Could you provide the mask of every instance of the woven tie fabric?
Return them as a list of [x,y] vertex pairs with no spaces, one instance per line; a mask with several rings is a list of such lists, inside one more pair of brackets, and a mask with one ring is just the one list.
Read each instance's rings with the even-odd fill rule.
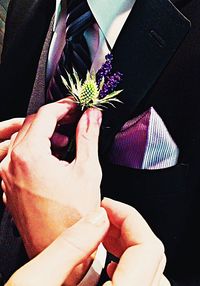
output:
[[55,72],[50,81],[47,91],[47,102],[50,102],[58,100],[64,97],[66,97],[67,93],[66,88],[62,82],[61,75],[67,79],[66,71],[72,75],[72,69],[74,68],[77,72],[81,78],[85,78],[87,70],[89,70],[91,66],[91,60],[89,51],[87,43],[85,38],[84,33],[89,26],[95,21],[86,0],[70,0],[68,2],[66,22],[66,43],[65,45],[59,61],[55,70]]
[[9,2],[11,1],[9,0],[0,0],[0,63],[1,61],[1,55],[3,44],[4,35],[5,29],[5,24],[7,12]]

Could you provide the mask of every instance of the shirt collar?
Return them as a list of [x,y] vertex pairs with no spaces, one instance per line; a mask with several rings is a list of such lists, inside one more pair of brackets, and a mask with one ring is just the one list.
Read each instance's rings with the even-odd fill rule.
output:
[[[113,47],[116,40],[119,35],[124,24],[128,16],[136,1],[137,0],[87,0],[89,6],[99,26],[107,40],[111,48]],[[54,31],[58,20],[60,12],[60,8],[61,0],[56,0],[56,6],[54,26]]]
[[137,0],[87,0],[89,6],[99,26],[107,40],[111,48],[113,48],[115,42],[120,33],[123,26],[128,16],[136,1]]

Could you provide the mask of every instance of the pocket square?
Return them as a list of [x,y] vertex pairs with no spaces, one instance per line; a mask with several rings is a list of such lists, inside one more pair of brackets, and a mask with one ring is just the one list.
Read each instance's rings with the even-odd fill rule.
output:
[[165,168],[173,166],[177,163],[179,151],[177,146],[173,140],[160,116],[159,116],[152,106],[145,112],[141,115],[133,119],[126,122],[120,131],[116,136],[109,156],[110,161],[114,164],[133,168],[144,169],[158,169]]

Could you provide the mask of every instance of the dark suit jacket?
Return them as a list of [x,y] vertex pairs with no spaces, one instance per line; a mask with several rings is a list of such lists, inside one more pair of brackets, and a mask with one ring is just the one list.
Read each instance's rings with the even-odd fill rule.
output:
[[[143,215],[156,234],[165,244],[167,259],[166,275],[174,285],[183,286],[200,285],[200,274],[198,261],[200,254],[198,223],[200,215],[200,178],[199,173],[200,151],[200,122],[199,118],[200,110],[199,102],[200,86],[200,43],[199,39],[200,27],[200,2],[196,0],[179,0],[174,2],[177,7],[191,22],[191,28],[187,34],[162,67],[161,66],[155,71],[155,67],[165,56],[165,39],[157,37],[158,45],[154,43],[149,47],[142,37],[134,38],[140,17],[132,11],[113,49],[115,68],[123,72],[124,76],[123,86],[124,90],[123,99],[126,104],[115,111],[110,110],[104,114],[104,126],[112,126],[102,131],[100,146],[103,169],[102,195],[114,198],[132,205]],[[7,21],[7,26],[2,60],[0,80],[1,93],[0,117],[3,119],[15,116],[25,116],[33,85],[34,89],[29,111],[31,112],[43,103],[45,87],[44,82],[44,74],[45,56],[48,50],[49,35],[41,57],[42,49],[54,10],[54,4],[52,0],[20,0],[11,0]],[[152,105],[164,121],[169,131],[180,150],[179,162],[175,167],[159,170],[139,170],[111,165],[106,159],[115,134],[126,120],[146,110]],[[17,245],[10,229],[8,216],[4,214],[0,236],[0,271],[6,279],[21,263],[18,258],[22,257],[20,238],[17,238]],[[171,31],[170,37],[174,39],[178,36],[175,26],[171,27],[167,17],[155,26],[158,30],[162,28],[166,35]],[[144,90],[137,92],[137,84],[142,76],[144,83]],[[139,10],[142,1],[137,0],[136,5]],[[36,78],[39,59],[40,58],[39,72]],[[159,4],[167,1],[155,0]],[[136,48],[138,54],[131,53]],[[178,19],[180,25],[181,18],[173,16]],[[120,116],[116,116],[116,112],[120,112]],[[143,57],[139,56],[141,51]],[[109,129],[108,134],[104,133]]]

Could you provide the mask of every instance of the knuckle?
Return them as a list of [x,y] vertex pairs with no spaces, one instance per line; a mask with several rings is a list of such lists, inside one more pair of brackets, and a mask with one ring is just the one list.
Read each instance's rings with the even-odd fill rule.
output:
[[164,245],[160,239],[156,237],[153,241],[153,243],[152,241],[153,246],[152,248],[159,261],[163,260],[161,259],[166,259],[165,254],[165,249]]
[[165,249],[164,245],[161,240],[157,238],[157,243],[158,251],[159,251],[161,255],[165,253]]
[[8,157],[6,156],[0,163],[0,177],[3,177],[3,174],[7,171],[8,163]]
[[38,113],[41,113],[46,112],[46,105],[44,105],[40,107],[38,111]]
[[16,137],[18,133],[16,132],[12,134],[10,138],[11,142],[14,142]]
[[27,162],[29,157],[27,153],[24,148],[20,146],[16,146],[16,148],[15,146],[11,152],[10,156],[12,164],[18,164],[23,165],[25,166]]
[[11,161],[15,163],[16,161],[17,163],[17,161],[22,159],[22,153],[19,147],[14,147],[11,152],[10,155]]
[[49,109],[48,105],[44,105],[40,107],[37,113],[38,116],[45,116],[47,113]]

